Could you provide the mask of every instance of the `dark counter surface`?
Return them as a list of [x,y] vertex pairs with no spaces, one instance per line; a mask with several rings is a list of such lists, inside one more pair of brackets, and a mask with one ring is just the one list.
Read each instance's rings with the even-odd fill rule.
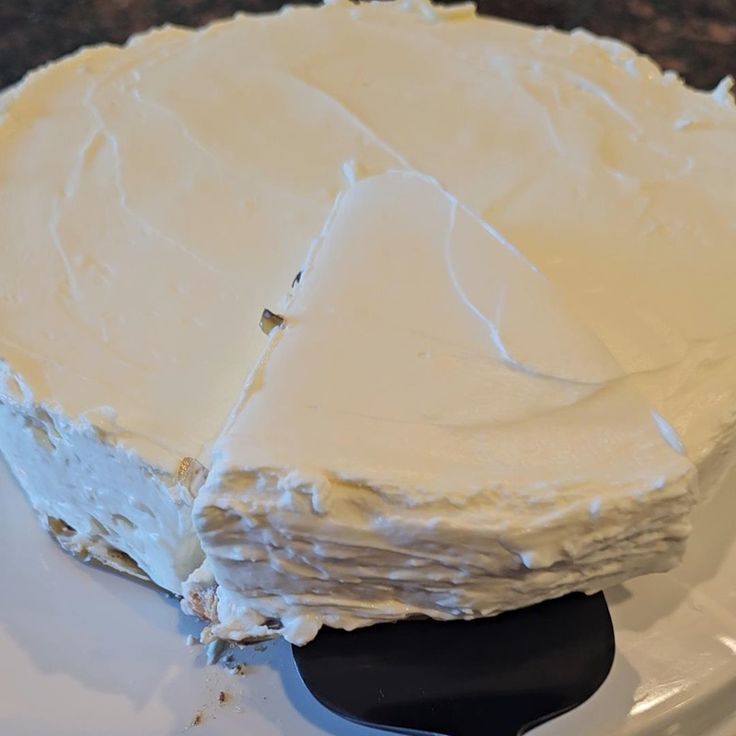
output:
[[[542,25],[553,25],[564,30],[582,26],[596,33],[621,39],[653,57],[663,68],[677,70],[693,87],[712,88],[726,74],[736,74],[736,0],[561,0],[478,0],[480,12]],[[83,46],[105,41],[123,43],[130,35],[167,22],[196,27],[240,10],[267,11],[277,9],[282,3],[277,0],[0,0],[0,89],[16,81],[31,69]]]

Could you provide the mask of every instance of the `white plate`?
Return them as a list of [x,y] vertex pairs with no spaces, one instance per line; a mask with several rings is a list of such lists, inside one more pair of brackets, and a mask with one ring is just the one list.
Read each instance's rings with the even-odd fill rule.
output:
[[[186,647],[186,634],[197,632],[198,623],[180,614],[176,600],[120,576],[71,561],[39,527],[18,488],[0,459],[0,679],[0,734],[7,736],[165,736],[188,733],[192,736],[374,736],[380,732],[345,722],[321,708],[301,685],[287,645],[273,642],[258,652],[249,647],[240,657],[249,665],[244,676],[229,675],[221,666],[205,666],[201,646]],[[535,730],[533,736],[734,736],[736,727],[736,482],[731,483],[696,513],[695,531],[685,564],[672,574],[646,577],[608,592],[619,646],[612,674],[594,697],[575,711]],[[218,703],[220,690],[227,694],[227,703]],[[199,712],[202,724],[190,726]]]

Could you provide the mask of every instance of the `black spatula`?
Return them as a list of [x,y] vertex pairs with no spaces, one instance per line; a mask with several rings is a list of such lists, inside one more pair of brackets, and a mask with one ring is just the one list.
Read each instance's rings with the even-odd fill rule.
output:
[[415,620],[379,625],[350,632],[324,628],[311,644],[293,649],[297,667],[307,688],[325,707],[353,721],[401,733],[440,734],[447,736],[515,736],[584,702],[600,687],[612,667],[615,645],[612,624],[603,593],[590,596],[575,594],[487,619],[445,622]]

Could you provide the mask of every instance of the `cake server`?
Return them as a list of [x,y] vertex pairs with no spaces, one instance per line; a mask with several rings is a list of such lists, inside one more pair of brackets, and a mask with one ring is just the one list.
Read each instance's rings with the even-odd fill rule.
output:
[[592,596],[574,594],[489,618],[467,621],[410,620],[381,624],[348,632],[324,627],[313,642],[293,649],[296,665],[306,686],[321,704],[343,717],[362,724],[404,734],[441,734],[445,736],[516,736],[584,702],[602,685],[612,667],[615,645],[613,627],[604,596],[601,592]]

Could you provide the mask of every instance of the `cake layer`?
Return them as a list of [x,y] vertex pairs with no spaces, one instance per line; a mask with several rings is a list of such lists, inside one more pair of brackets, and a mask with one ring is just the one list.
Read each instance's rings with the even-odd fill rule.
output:
[[[37,72],[0,98],[0,218],[4,225],[0,294],[0,357],[9,368],[0,388],[4,420],[0,447],[44,520],[62,498],[68,527],[92,524],[78,544],[99,550],[120,549],[157,581],[173,590],[202,559],[177,491],[171,494],[181,463],[190,457],[209,467],[209,452],[265,343],[256,324],[264,306],[276,309],[346,177],[404,167],[429,173],[516,244],[562,291],[653,405],[676,429],[698,467],[705,492],[736,454],[736,301],[732,297],[736,192],[730,185],[736,147],[736,115],[726,81],[713,94],[695,93],[623,45],[578,32],[567,34],[474,17],[472,6],[437,8],[419,3],[343,4],[320,8],[290,8],[274,16],[240,16],[196,32],[167,27],[134,39],[126,48],[91,48]],[[161,505],[162,538],[182,540],[172,553],[139,545],[146,522],[132,507],[140,493]],[[37,416],[53,416],[70,454],[30,440]],[[110,532],[110,512],[127,517],[132,524]],[[146,491],[128,485],[127,477],[147,479]],[[82,477],[95,486],[96,501],[83,487]],[[101,498],[115,511],[98,513]],[[17,421],[27,436],[17,441]]]
[[204,558],[192,525],[192,501],[205,478],[205,471],[194,459],[186,458],[175,472],[167,473],[145,463],[128,450],[111,440],[101,428],[86,420],[71,422],[60,413],[33,404],[21,383],[0,362],[0,385],[19,390],[14,401],[7,396],[0,404],[0,447],[22,486],[26,490],[43,525],[67,550],[84,558],[93,558],[121,572],[152,581],[178,595],[182,592],[181,583]]
[[484,616],[576,590],[594,591],[634,575],[669,568],[682,553],[696,474],[670,426],[648,406],[599,340],[574,318],[547,279],[514,248],[427,177],[402,171],[362,180],[340,198],[307,262],[292,300],[215,451],[212,470],[195,503],[195,523],[219,588],[215,636],[238,639],[278,631],[295,644],[309,641],[322,623],[347,628],[418,614],[442,618]]

